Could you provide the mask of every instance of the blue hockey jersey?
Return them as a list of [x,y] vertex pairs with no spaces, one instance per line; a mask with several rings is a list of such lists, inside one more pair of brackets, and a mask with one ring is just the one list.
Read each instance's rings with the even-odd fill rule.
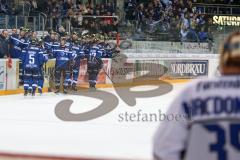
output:
[[104,52],[104,50],[98,45],[94,45],[90,46],[91,47],[87,50],[86,54],[86,58],[87,56],[88,61],[95,61],[95,58],[100,59],[101,59]]
[[42,48],[40,49],[42,53],[43,51],[44,63],[46,63],[49,59],[49,55],[48,55],[46,50]]
[[44,42],[44,47],[47,52],[51,52],[55,49],[59,47],[61,45],[57,42],[53,41],[48,41]]
[[31,46],[23,50],[22,51],[21,58],[23,66],[23,68],[39,68],[43,63],[47,61],[48,60],[44,57],[43,53],[40,48],[33,46]]
[[56,68],[67,68],[69,65],[70,60],[73,60],[75,56],[75,55],[69,48],[65,47],[58,47],[58,48],[53,50],[53,57],[56,58],[56,65],[55,63]]
[[12,35],[11,37],[10,35],[9,42],[10,48],[9,50],[11,58],[19,58],[21,57],[22,49],[23,49],[29,46],[29,43],[26,38],[22,37],[21,37],[18,35]]
[[112,51],[109,49],[108,50],[104,48],[108,48],[110,47],[109,44],[106,43],[102,43],[98,45],[102,50],[103,51],[102,58],[112,58],[113,51]]
[[80,46],[82,45],[72,43],[71,45],[71,49],[75,57],[74,58],[75,61],[76,59],[79,60],[84,58],[85,56],[85,51],[83,47],[84,46]]

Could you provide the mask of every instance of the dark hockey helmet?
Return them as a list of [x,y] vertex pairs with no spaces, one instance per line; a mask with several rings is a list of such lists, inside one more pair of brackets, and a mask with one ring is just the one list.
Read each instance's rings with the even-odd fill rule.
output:
[[72,40],[76,42],[79,40],[78,34],[75,32],[73,32],[71,36]]
[[40,43],[39,42],[37,38],[33,38],[30,40],[30,44],[34,46],[36,46]]
[[54,34],[54,30],[52,29],[48,29],[48,34],[51,35],[49,34]]
[[24,26],[22,30],[26,32],[29,32],[31,30],[25,27]]
[[74,31],[72,34],[73,35],[77,35],[78,37],[78,33]]
[[66,32],[62,33],[63,38],[64,37],[67,37],[69,34],[69,32]]

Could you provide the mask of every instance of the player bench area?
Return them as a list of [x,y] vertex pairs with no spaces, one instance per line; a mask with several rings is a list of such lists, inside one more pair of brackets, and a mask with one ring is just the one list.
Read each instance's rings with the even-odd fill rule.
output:
[[[117,61],[110,59],[103,59],[103,68],[98,75],[97,88],[122,87],[127,87],[139,85],[149,85],[153,84],[162,83],[162,81],[174,84],[177,83],[184,83],[197,78],[204,77],[208,77],[217,74],[218,63],[217,56],[215,57],[212,56],[204,58],[200,58],[193,55],[190,58],[189,55],[181,58],[173,58],[175,57],[167,58],[157,58],[153,59],[149,58],[129,58],[121,61]],[[22,93],[23,91],[22,87],[19,87],[19,60],[14,59],[12,63],[12,68],[7,67],[7,59],[1,59],[0,62],[1,75],[0,76],[0,95],[17,94]],[[52,75],[54,70],[55,64],[55,59],[48,61],[44,66],[44,83],[43,92],[48,92],[52,90],[49,90],[52,81],[51,80],[51,73]],[[78,77],[78,88],[83,89],[88,87],[88,81],[87,64],[86,60],[81,60],[79,76]]]

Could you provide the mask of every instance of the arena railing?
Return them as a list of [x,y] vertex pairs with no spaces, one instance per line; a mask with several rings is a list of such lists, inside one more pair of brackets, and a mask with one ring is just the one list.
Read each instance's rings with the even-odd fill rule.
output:
[[193,3],[193,7],[194,6],[201,10],[203,14],[212,14],[217,15],[215,14],[228,15],[236,14],[240,15],[240,10],[239,12],[240,5],[236,5],[220,4],[214,4],[198,3]]
[[45,18],[43,14],[38,14],[38,16],[16,16],[4,15],[0,15],[0,28],[5,29],[19,28],[23,26],[26,27],[27,27],[34,31],[44,31],[45,29]]
[[[81,32],[84,30],[88,30],[91,33],[102,33],[106,35],[111,39],[116,39],[116,33],[119,33],[120,39],[131,39],[137,41],[174,41],[179,42],[181,41],[180,32],[176,30],[176,26],[172,31],[169,24],[160,21],[156,23],[148,23],[147,20],[143,23],[139,25],[138,21],[130,21],[129,23],[124,20],[120,20],[118,16],[90,16],[84,15],[82,16],[77,16],[68,18],[66,17],[61,17],[55,18],[51,17],[47,17],[46,24],[45,28],[50,28],[58,31],[58,26],[63,26],[66,30],[66,31],[70,33],[74,31]],[[199,42],[198,39],[192,40],[185,40],[185,41],[192,42]]]

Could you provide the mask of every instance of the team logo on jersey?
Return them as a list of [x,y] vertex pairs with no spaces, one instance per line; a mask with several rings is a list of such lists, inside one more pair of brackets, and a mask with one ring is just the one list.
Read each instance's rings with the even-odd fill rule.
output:
[[65,52],[60,52],[61,57],[65,56]]

